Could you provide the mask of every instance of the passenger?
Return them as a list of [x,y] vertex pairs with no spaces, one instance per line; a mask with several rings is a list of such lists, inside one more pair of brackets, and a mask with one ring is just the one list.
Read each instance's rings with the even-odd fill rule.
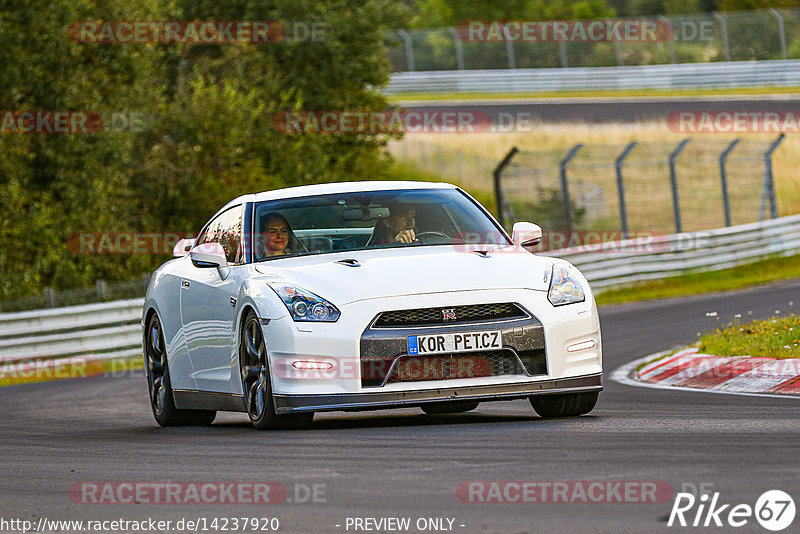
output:
[[407,244],[418,242],[415,231],[416,215],[416,208],[412,205],[396,203],[388,205],[390,214],[388,218],[380,220],[375,225],[372,235],[366,246],[385,245],[396,243],[402,243]]
[[307,252],[307,250],[295,235],[285,217],[276,212],[271,212],[261,217],[262,222],[261,226],[262,230],[261,249],[258,253],[261,258],[303,252]]

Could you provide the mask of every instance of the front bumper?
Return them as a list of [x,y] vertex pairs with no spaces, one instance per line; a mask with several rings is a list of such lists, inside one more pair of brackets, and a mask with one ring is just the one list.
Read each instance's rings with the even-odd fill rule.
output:
[[538,395],[602,391],[602,373],[585,376],[520,383],[435,388],[435,389],[396,391],[315,395],[274,395],[276,411],[280,414],[309,411],[331,411],[350,410],[354,411],[419,406],[427,403],[444,401],[465,400],[488,401],[511,400]]
[[[288,316],[273,320],[263,326],[270,357],[272,388],[276,398],[308,398],[331,397],[331,402],[318,402],[319,405],[339,405],[338,399],[358,398],[363,394],[367,400],[381,398],[375,393],[391,393],[405,399],[409,390],[429,392],[433,400],[441,400],[436,391],[452,391],[487,386],[491,392],[501,385],[506,385],[513,390],[526,387],[535,392],[541,383],[602,374],[602,362],[599,318],[592,298],[583,303],[554,307],[547,300],[546,291],[502,289],[404,296],[360,301],[340,307],[343,316],[335,323],[295,323]],[[530,319],[490,324],[475,329],[503,330],[503,343],[523,357],[520,351],[546,351],[546,364],[537,369],[527,368],[527,373],[515,375],[388,383],[379,387],[364,383],[362,368],[365,359],[383,354],[388,358],[395,358],[406,351],[406,335],[439,332],[451,327],[436,327],[379,330],[365,337],[365,330],[378,314],[387,310],[467,305],[484,302],[516,302],[531,315]],[[291,364],[298,360],[329,362],[333,370],[323,373],[298,373]],[[568,353],[568,346],[588,339],[596,341],[595,348]],[[241,380],[236,367],[232,372],[232,392],[241,393]],[[460,325],[452,327],[453,331],[468,331],[473,328]],[[361,402],[345,400],[345,404]]]

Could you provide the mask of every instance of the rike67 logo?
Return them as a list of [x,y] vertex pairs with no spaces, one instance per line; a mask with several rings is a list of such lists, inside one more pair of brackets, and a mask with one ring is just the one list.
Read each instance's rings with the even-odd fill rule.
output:
[[704,493],[698,497],[690,493],[677,493],[668,522],[668,526],[695,527],[718,527],[727,526],[738,528],[748,524],[754,519],[764,528],[771,531],[782,531],[791,525],[794,520],[796,511],[794,501],[786,492],[779,490],[768,490],[760,496],[753,507],[748,504],[740,504],[734,505],[720,503],[720,492],[715,492],[710,496]]

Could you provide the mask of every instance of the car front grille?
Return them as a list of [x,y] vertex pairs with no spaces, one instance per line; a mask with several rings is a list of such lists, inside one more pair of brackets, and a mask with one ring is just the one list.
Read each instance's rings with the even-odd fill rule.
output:
[[476,378],[494,376],[516,375],[525,374],[525,370],[512,350],[497,350],[470,353],[431,355],[427,356],[400,356],[395,362],[384,383],[387,383]]
[[372,328],[401,328],[440,325],[451,325],[477,323],[528,318],[530,316],[515,303],[495,303],[493,304],[484,304],[388,311],[380,313],[372,324]]

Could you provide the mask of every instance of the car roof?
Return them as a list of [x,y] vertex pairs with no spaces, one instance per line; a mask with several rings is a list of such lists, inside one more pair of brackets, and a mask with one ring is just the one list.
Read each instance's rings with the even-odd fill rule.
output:
[[357,192],[416,189],[454,189],[458,187],[449,183],[439,182],[405,181],[358,181],[354,182],[339,182],[308,185],[279,189],[241,196],[228,203],[220,212],[229,207],[247,202],[255,202],[329,194]]

